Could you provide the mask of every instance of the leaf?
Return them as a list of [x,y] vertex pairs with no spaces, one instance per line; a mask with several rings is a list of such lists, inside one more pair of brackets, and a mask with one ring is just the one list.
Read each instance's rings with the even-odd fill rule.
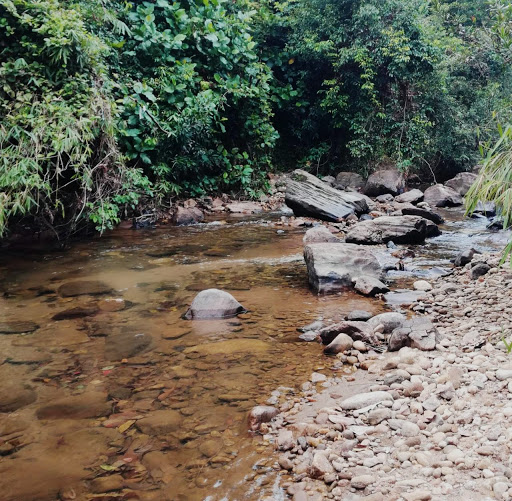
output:
[[128,420],[117,428],[120,433],[123,433],[131,427],[136,421],[134,420]]

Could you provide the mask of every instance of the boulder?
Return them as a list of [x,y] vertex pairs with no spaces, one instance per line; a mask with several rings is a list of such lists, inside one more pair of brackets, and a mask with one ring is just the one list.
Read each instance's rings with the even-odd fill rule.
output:
[[382,325],[385,333],[390,332],[397,328],[401,327],[405,321],[405,316],[399,313],[393,312],[387,312],[374,316],[366,323],[374,330],[377,326]]
[[373,220],[360,222],[353,226],[348,232],[345,239],[349,243],[368,245],[374,245],[386,243],[392,241],[396,244],[418,244],[423,242],[427,235],[427,221],[423,218],[416,216],[384,216]]
[[322,179],[322,181],[330,185],[330,186],[334,186],[336,180],[333,176],[327,175],[329,176],[324,176]]
[[371,277],[363,275],[357,277],[355,282],[354,289],[358,292],[364,295],[371,296],[375,296],[376,294],[389,292],[390,289],[383,283],[375,277]]
[[401,194],[396,197],[395,201],[399,203],[409,203],[414,204],[419,202],[423,200],[424,195],[422,191],[418,189],[412,189]]
[[474,173],[468,172],[461,172],[451,179],[443,183],[448,187],[459,193],[460,196],[464,197],[469,190],[469,189],[476,180],[478,176]]
[[319,225],[311,228],[307,230],[303,238],[304,246],[311,243],[340,242],[342,241],[335,236],[324,226]]
[[357,321],[343,321],[323,328],[319,331],[319,335],[322,342],[325,345],[331,344],[340,334],[346,334],[354,341],[362,341],[369,344],[378,344],[378,339],[373,331],[373,327],[369,323]]
[[364,192],[366,195],[374,197],[388,193],[394,196],[398,195],[403,191],[405,184],[402,174],[396,170],[380,170],[370,175],[365,186]]
[[441,224],[445,221],[442,216],[435,212],[424,208],[414,207],[406,207],[402,208],[402,215],[411,215],[418,216],[431,221],[437,225]]
[[204,215],[202,211],[196,207],[184,207],[178,206],[175,211],[173,215],[172,220],[173,224],[180,226],[185,225],[190,225],[199,223],[204,220]]
[[69,319],[83,318],[85,317],[92,316],[99,312],[99,308],[95,305],[83,305],[61,311],[52,316],[52,319],[57,321]]
[[424,193],[424,200],[432,207],[448,207],[459,206],[463,204],[463,200],[461,195],[456,191],[449,187],[445,186],[441,184],[438,184],[427,188]]
[[307,245],[304,249],[304,257],[307,266],[309,283],[314,290],[320,293],[328,293],[335,292],[352,287],[354,279],[362,275],[378,278],[381,276],[381,267],[376,257],[368,250],[352,244],[338,243],[316,243]]
[[73,297],[83,295],[98,295],[107,294],[112,291],[112,287],[103,282],[99,281],[76,281],[74,282],[69,282],[62,285],[58,288],[58,292],[60,296],[65,297]]
[[354,214],[359,214],[369,211],[368,203],[366,199],[363,195],[353,192],[346,192],[337,190],[314,176],[302,170],[296,170],[291,176],[287,183],[285,202],[293,211],[296,216],[305,216],[335,222]]
[[362,176],[356,173],[352,172],[340,172],[336,177],[336,186],[344,188],[352,188],[358,190],[362,189],[365,186],[365,182]]
[[255,406],[250,412],[248,418],[248,423],[250,431],[258,431],[263,423],[270,422],[279,412],[277,408],[270,406]]
[[209,319],[230,318],[247,311],[232,295],[224,291],[217,289],[207,289],[199,293],[194,299],[190,307],[184,316],[187,319]]
[[432,238],[441,235],[442,233],[438,226],[433,221],[426,219],[426,237],[428,238]]

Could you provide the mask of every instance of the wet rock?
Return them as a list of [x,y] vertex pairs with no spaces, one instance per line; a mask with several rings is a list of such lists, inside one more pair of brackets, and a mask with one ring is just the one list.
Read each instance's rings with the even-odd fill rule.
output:
[[127,358],[131,358],[139,354],[152,349],[153,345],[153,339],[151,335],[143,332],[134,332],[129,329],[114,333],[108,336],[105,341],[105,359],[112,361],[121,360]]
[[491,266],[486,263],[476,263],[471,269],[469,273],[471,278],[471,279],[475,280],[480,277],[488,273],[491,268]]
[[308,229],[303,238],[304,245],[315,243],[338,242],[340,244],[341,240],[333,235],[325,226],[315,226],[315,227]]
[[360,409],[376,404],[387,401],[393,401],[393,397],[390,393],[383,391],[378,391],[374,392],[362,393],[348,398],[339,403],[340,408],[344,410],[355,410]]
[[91,492],[98,494],[121,490],[124,484],[124,478],[119,474],[115,474],[103,477],[98,477],[94,479],[90,482],[90,488]]
[[373,317],[373,314],[367,311],[361,310],[353,310],[347,315],[346,319],[350,321],[360,321],[364,322],[368,320]]
[[474,209],[472,214],[482,215],[489,218],[496,216],[497,211],[496,204],[493,202],[489,202],[483,203],[479,201]]
[[24,420],[19,418],[19,416],[15,415],[17,417],[11,416],[5,416],[0,419],[0,437],[8,435],[26,430],[29,426],[28,422]]
[[454,261],[454,266],[457,267],[461,267],[471,262],[474,256],[477,252],[476,250],[471,248],[460,252],[456,257]]
[[36,412],[37,419],[78,419],[95,418],[105,416],[111,413],[112,408],[112,404],[107,401],[107,394],[100,392],[90,392],[72,396],[57,400],[41,407]]
[[395,198],[395,201],[399,203],[410,203],[414,204],[419,202],[423,200],[424,195],[422,191],[418,189],[412,189],[412,190],[404,192]]
[[183,317],[187,319],[209,319],[230,318],[247,311],[232,295],[227,292],[217,289],[207,289],[199,293],[194,299],[189,309]]
[[183,419],[180,413],[174,410],[158,410],[152,412],[145,417],[137,421],[136,426],[141,432],[150,435],[165,435],[179,430],[181,426]]
[[248,418],[248,426],[251,431],[258,431],[262,423],[266,423],[271,421],[279,412],[277,408],[270,406],[255,406],[250,412]]
[[332,343],[337,336],[342,333],[347,335],[354,341],[358,340],[370,344],[378,344],[378,339],[374,333],[372,326],[365,322],[347,321],[334,324],[321,329],[318,333],[324,345]]
[[318,333],[314,331],[307,331],[309,332],[302,333],[299,337],[300,340],[306,342],[311,342],[315,341],[318,337]]
[[29,321],[16,321],[12,320],[14,321],[0,322],[0,334],[8,335],[15,334],[30,333],[36,331],[39,327],[39,325],[33,322]]
[[259,213],[263,211],[263,207],[260,203],[254,202],[244,201],[246,202],[237,202],[231,203],[226,205],[227,210],[232,213],[239,214],[250,214]]
[[381,276],[381,266],[373,253],[364,248],[349,244],[321,243],[307,245],[304,249],[304,257],[308,271],[309,284],[316,291],[320,293],[331,293],[352,287],[353,279],[362,275],[378,278]]
[[456,191],[448,187],[441,184],[437,184],[426,189],[424,193],[424,200],[432,207],[449,207],[458,206],[463,204],[463,200],[460,194]]
[[378,326],[382,324],[385,333],[391,332],[395,329],[400,327],[404,324],[405,320],[405,316],[399,313],[392,312],[388,312],[377,315],[373,317],[367,322],[370,327],[374,329]]
[[224,444],[222,439],[210,439],[203,442],[199,445],[199,450],[201,454],[208,458],[214,457],[222,451]]
[[336,222],[353,214],[360,214],[368,211],[368,202],[364,196],[354,192],[348,192],[340,191],[323,182],[314,176],[302,170],[296,170],[291,176],[287,183],[285,202],[294,212],[295,216],[302,216],[313,217],[324,220]]
[[67,309],[60,312],[52,316],[52,319],[57,321],[71,319],[82,318],[95,315],[99,310],[98,306],[92,305],[87,306],[79,306],[72,308]]
[[353,346],[354,342],[351,337],[346,334],[341,333],[329,344],[324,348],[324,354],[335,354],[344,352],[350,350]]
[[63,297],[73,297],[83,295],[98,295],[107,294],[112,292],[112,288],[108,285],[103,282],[99,281],[76,281],[63,284],[58,289],[58,294]]
[[185,225],[190,225],[199,223],[204,220],[204,214],[199,208],[195,207],[184,207],[178,206],[175,211],[173,215],[172,220],[173,224],[180,226]]
[[374,245],[386,243],[392,241],[396,244],[418,244],[424,242],[427,235],[427,221],[423,218],[416,216],[384,216],[373,220],[360,222],[354,225],[348,232],[346,236],[347,243],[352,243],[366,245]]
[[324,327],[324,324],[322,320],[317,320],[305,326],[301,327],[297,329],[299,332],[303,332],[316,331]]
[[358,292],[364,295],[370,296],[374,296],[381,293],[387,293],[390,289],[386,285],[376,278],[363,275],[357,278],[354,285],[354,289]]
[[401,210],[403,215],[409,215],[418,216],[430,221],[431,221],[437,225],[441,224],[445,221],[442,216],[436,212],[424,208],[414,207],[406,207]]
[[374,197],[388,193],[395,196],[401,193],[405,186],[404,178],[398,170],[392,169],[394,170],[379,170],[369,176],[364,191],[366,195]]
[[464,197],[472,185],[477,179],[477,175],[473,173],[469,172],[461,172],[451,179],[445,182],[445,186],[450,188],[457,192],[460,196]]
[[29,387],[21,384],[7,381],[2,381],[0,388],[0,412],[6,413],[15,411],[36,401],[37,395],[35,391]]
[[362,189],[366,184],[362,176],[356,173],[352,172],[345,172],[345,171],[337,174],[335,181],[336,186],[339,188],[352,188],[358,190]]

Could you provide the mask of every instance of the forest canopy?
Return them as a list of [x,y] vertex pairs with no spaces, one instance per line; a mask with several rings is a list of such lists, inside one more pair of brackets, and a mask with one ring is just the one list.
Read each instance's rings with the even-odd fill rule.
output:
[[5,235],[12,224],[28,218],[42,228],[69,234],[91,224],[102,231],[149,204],[164,206],[177,196],[197,196],[225,191],[256,198],[268,189],[268,172],[300,167],[322,176],[348,169],[366,174],[382,164],[392,163],[405,173],[419,172],[425,180],[439,179],[473,167],[499,138],[500,124],[510,123],[511,89],[510,55],[511,5],[503,0],[302,0],[274,1],[168,0],[123,2],[116,0],[0,0],[0,234]]

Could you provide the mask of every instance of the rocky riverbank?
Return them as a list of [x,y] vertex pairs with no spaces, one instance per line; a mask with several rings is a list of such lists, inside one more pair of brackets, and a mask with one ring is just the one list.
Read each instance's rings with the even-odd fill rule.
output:
[[[507,353],[505,343],[511,334],[512,322],[508,292],[512,284],[512,273],[508,266],[498,268],[498,255],[483,255],[474,263],[455,270],[451,276],[433,282],[433,289],[412,307],[419,315],[430,320],[440,334],[434,351],[426,351],[405,347],[396,352],[378,353],[361,345],[351,347],[332,364],[333,377],[314,372],[298,396],[281,402],[279,415],[269,423],[263,423],[260,429],[267,441],[275,444],[278,454],[274,467],[282,472],[281,485],[290,497],[298,501],[333,499],[348,501],[365,500],[463,500],[512,499],[512,465],[510,461],[512,429],[509,424],[512,413],[512,354]],[[476,280],[471,276],[472,270],[483,263],[489,266],[489,272]],[[358,364],[364,370],[350,375],[346,374],[346,363]]]

